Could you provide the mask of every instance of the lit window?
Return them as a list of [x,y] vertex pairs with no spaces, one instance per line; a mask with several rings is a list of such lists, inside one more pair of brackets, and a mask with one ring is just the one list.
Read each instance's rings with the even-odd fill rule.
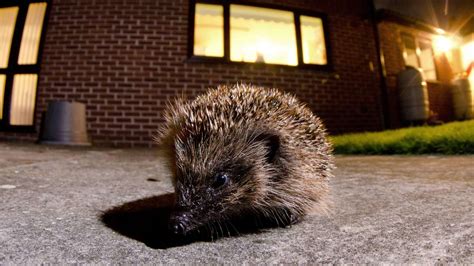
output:
[[[466,36],[464,41],[461,47],[462,61],[462,65],[464,70],[468,69],[469,65],[473,63],[474,61],[474,33],[469,34],[471,35]],[[474,74],[474,71],[470,72]]]
[[401,35],[404,50],[403,54],[405,61],[405,65],[414,67],[419,69],[422,73],[424,79],[429,80],[437,80],[436,71],[434,59],[434,55],[432,47],[431,41],[426,39],[422,40],[416,40],[412,35],[408,34],[403,34]]
[[206,4],[197,4],[196,3],[194,36],[194,55],[216,57],[224,57],[224,29],[223,6]]
[[13,85],[11,105],[10,124],[13,125],[31,125],[33,124],[36,93],[37,79],[37,74],[20,74],[14,76]]
[[294,20],[294,16],[292,12],[238,5],[230,5],[230,60],[240,62],[252,62],[276,64],[290,65],[294,66],[298,64],[297,60],[296,37]]
[[300,16],[301,34],[302,38],[303,60],[304,64],[316,64],[323,65],[327,64],[327,60],[325,43],[323,26],[320,18],[304,16]]
[[3,106],[5,87],[6,79],[6,75],[0,75],[0,120],[2,119],[3,115]]
[[403,35],[402,38],[403,43],[404,47],[404,52],[405,64],[409,66],[411,66],[417,68],[419,67],[419,64],[417,56],[415,39],[410,35]]
[[0,11],[0,68],[6,68],[8,65],[8,61],[10,54],[11,45],[15,26],[16,19],[18,12],[19,7],[10,7],[8,8],[1,8]]
[[431,42],[427,40],[425,41],[420,41],[419,44],[420,53],[419,56],[420,62],[420,66],[422,69],[424,74],[424,78],[428,80],[436,80],[436,72],[434,60],[434,55],[431,43]]
[[221,4],[195,3],[193,34],[191,56],[198,58],[209,57],[222,62],[234,62],[257,63],[296,66],[301,65],[328,66],[327,43],[324,27],[324,18],[319,16],[311,16],[291,11],[227,3]]
[[18,59],[18,63],[23,65],[28,64],[36,64],[38,57],[38,53],[43,22],[46,9],[46,3],[34,3],[29,5],[28,11],[22,36],[20,50]]
[[0,129],[29,128],[34,125],[35,109],[39,67],[39,62],[40,44],[43,36],[44,22],[49,0],[39,1],[18,0],[2,3],[0,10]]

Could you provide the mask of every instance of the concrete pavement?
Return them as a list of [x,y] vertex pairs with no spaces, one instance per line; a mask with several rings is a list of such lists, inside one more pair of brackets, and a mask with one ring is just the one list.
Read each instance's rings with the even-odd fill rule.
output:
[[172,188],[157,152],[153,150],[88,149],[73,149],[24,144],[0,143],[0,264],[77,263],[158,263],[171,264],[188,262],[201,264],[214,263],[254,264],[281,263],[426,263],[450,262],[474,264],[474,156],[364,156],[358,157],[338,156],[336,175],[332,182],[333,211],[330,217],[311,215],[301,223],[289,228],[276,228],[230,237],[223,237],[213,241],[197,239],[175,241],[166,234],[165,223]]

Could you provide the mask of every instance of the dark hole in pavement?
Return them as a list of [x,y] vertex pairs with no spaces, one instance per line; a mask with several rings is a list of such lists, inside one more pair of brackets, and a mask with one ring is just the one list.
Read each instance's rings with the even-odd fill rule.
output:
[[171,193],[158,196],[150,197],[126,203],[108,210],[100,216],[101,221],[108,227],[124,236],[137,240],[154,249],[164,249],[181,246],[201,241],[212,241],[222,237],[231,237],[245,234],[262,232],[262,230],[282,226],[273,219],[263,218],[257,218],[251,215],[246,216],[242,216],[229,222],[223,222],[206,227],[202,227],[199,232],[196,232],[183,236],[176,235],[168,230],[168,222],[170,214],[173,208],[174,194]]
[[157,182],[160,180],[153,178],[149,178],[145,180],[148,180],[146,181],[153,182]]

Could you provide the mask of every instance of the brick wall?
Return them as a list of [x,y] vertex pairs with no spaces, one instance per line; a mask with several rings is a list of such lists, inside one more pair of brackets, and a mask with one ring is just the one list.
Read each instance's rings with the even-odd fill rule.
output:
[[[397,128],[401,126],[400,115],[400,108],[398,96],[397,81],[397,74],[401,71],[405,69],[405,64],[403,56],[403,47],[400,35],[401,32],[412,34],[416,38],[421,38],[433,40],[436,35],[411,27],[405,26],[389,21],[381,21],[378,25],[380,44],[384,58],[385,74],[388,96],[388,100],[390,119],[390,128]],[[434,113],[436,118],[446,122],[453,120],[453,114],[451,98],[451,86],[448,84],[452,77],[452,72],[448,63],[444,55],[435,55],[435,63],[437,71],[437,77],[440,82],[428,82],[428,94],[430,110]]]
[[[343,1],[260,0],[255,3],[268,3],[328,13],[329,40],[331,45],[334,70],[330,72],[281,66],[272,66],[245,64],[197,63],[187,61],[188,0],[145,0],[141,1],[109,0],[100,1],[86,0],[55,0],[53,4],[47,32],[39,84],[37,122],[39,126],[40,112],[45,111],[48,101],[62,99],[83,102],[87,105],[88,129],[94,143],[100,145],[127,146],[152,146],[152,135],[163,121],[162,114],[168,100],[180,95],[192,98],[209,88],[224,83],[247,82],[260,85],[279,88],[292,93],[306,102],[315,113],[322,117],[331,133],[381,130],[380,83],[378,75],[375,46],[371,22],[368,18],[367,0]],[[34,140],[38,134],[1,133],[0,138]]]

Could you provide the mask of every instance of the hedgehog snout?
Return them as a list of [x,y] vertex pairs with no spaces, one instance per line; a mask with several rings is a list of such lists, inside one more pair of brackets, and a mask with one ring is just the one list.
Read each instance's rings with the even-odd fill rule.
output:
[[190,226],[191,216],[190,212],[186,211],[175,211],[171,214],[169,222],[169,230],[175,234],[186,234],[189,230],[190,232]]

